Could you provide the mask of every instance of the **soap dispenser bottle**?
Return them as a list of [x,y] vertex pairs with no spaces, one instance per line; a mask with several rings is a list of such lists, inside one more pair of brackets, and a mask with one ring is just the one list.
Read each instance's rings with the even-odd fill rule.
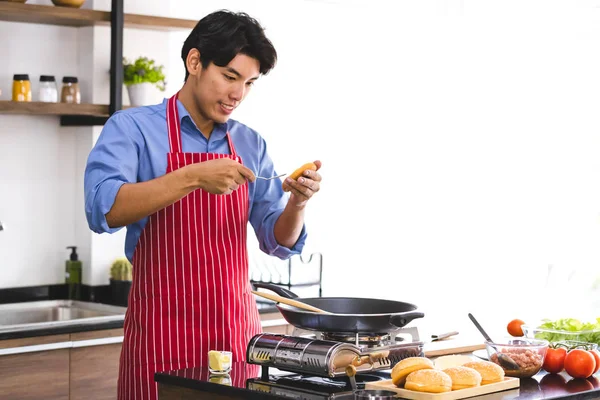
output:
[[70,246],[66,248],[72,250],[69,258],[66,262],[65,275],[65,283],[67,284],[68,294],[68,299],[73,300],[80,300],[80,292],[82,272],[82,264],[80,260],[78,260],[78,255],[76,251],[77,247],[75,246]]

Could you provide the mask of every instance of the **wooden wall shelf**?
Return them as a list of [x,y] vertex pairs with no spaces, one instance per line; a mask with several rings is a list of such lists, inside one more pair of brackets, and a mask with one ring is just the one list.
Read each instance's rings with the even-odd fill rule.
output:
[[[79,9],[64,7],[17,3],[0,1],[0,21],[21,22],[77,27],[94,26],[110,26],[111,22],[111,12],[85,9]],[[156,30],[192,30],[198,21],[195,20],[179,19],[135,14],[124,14],[124,26],[127,28],[136,28]]]
[[18,103],[10,101],[0,101],[0,114],[43,115],[55,115],[60,116],[60,126],[99,126],[104,124],[110,115],[119,110],[124,108],[122,102],[123,70],[122,66],[123,54],[123,40],[124,28],[132,28],[163,31],[176,30],[191,30],[197,25],[197,20],[180,19],[124,13],[124,0],[111,0],[111,12],[85,9],[78,9],[48,5],[24,4],[0,0],[0,21],[18,22],[77,27],[96,26],[103,25],[110,26],[110,41],[111,45],[110,58],[110,105],[45,103],[38,102],[24,103]]
[[71,115],[109,117],[108,105],[82,104],[51,103],[39,102],[24,102],[0,101],[0,114],[42,115]]

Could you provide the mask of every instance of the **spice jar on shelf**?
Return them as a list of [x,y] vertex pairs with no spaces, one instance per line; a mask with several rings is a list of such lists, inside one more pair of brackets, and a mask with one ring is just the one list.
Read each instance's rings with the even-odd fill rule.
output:
[[62,79],[63,84],[61,92],[61,103],[70,103],[79,104],[81,100],[80,91],[77,77],[72,77],[66,76]]
[[16,102],[32,102],[31,86],[28,74],[15,74],[13,78],[13,89],[12,100]]
[[39,92],[39,102],[51,102],[55,103],[58,102],[58,92],[56,82],[54,76],[46,75],[40,75]]

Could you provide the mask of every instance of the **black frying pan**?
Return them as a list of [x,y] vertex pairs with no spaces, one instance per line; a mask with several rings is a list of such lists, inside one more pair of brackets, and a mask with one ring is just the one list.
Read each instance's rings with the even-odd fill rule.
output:
[[272,291],[283,297],[297,300],[331,313],[325,314],[302,310],[295,307],[278,303],[277,307],[287,322],[298,328],[322,332],[351,333],[387,333],[405,326],[414,319],[424,317],[424,313],[416,311],[418,307],[412,304],[397,301],[363,298],[344,298],[340,297],[300,298],[292,292],[278,285],[262,283],[252,283],[257,288],[264,288]]

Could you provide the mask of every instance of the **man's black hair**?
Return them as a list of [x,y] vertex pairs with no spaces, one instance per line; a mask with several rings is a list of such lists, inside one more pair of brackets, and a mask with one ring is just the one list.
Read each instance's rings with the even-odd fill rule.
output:
[[189,75],[186,64],[186,59],[190,50],[196,48],[200,53],[200,59],[203,68],[207,68],[211,62],[220,67],[226,66],[237,54],[244,54],[259,61],[261,74],[266,75],[274,66],[277,59],[277,53],[271,42],[265,35],[263,27],[254,19],[245,13],[236,13],[225,10],[221,10],[212,13],[201,19],[184,42],[181,55],[186,69],[185,81]]

